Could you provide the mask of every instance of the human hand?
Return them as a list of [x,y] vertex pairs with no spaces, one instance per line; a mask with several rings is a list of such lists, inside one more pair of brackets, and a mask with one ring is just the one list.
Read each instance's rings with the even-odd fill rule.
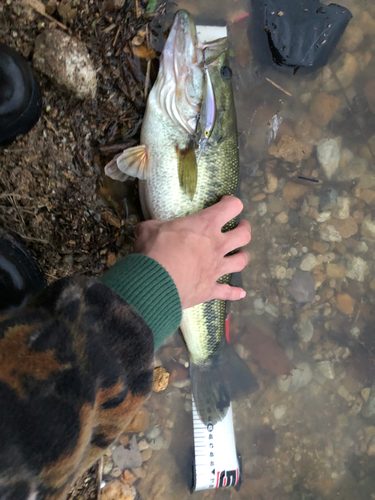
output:
[[231,300],[238,300],[245,297],[246,293],[243,289],[225,284],[220,284],[216,282],[222,275],[242,271],[249,261],[249,254],[244,251],[239,251],[233,255],[225,256],[230,252],[249,243],[251,238],[251,231],[250,224],[246,221],[241,221],[236,228],[224,233],[220,230],[226,223],[237,216],[243,210],[243,204],[239,199],[231,196],[224,196],[220,202],[206,209],[188,216],[167,222],[151,220],[140,223],[134,229],[136,240],[134,252],[145,254],[157,261],[166,269],[174,281],[180,296],[183,309],[214,299]]

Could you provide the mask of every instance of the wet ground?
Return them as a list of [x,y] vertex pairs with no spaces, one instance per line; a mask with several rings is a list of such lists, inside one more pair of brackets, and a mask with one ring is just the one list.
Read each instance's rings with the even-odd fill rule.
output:
[[[239,131],[244,217],[252,224],[251,263],[242,275],[248,297],[231,308],[231,333],[235,348],[258,378],[259,390],[233,404],[237,445],[243,459],[243,483],[239,493],[232,489],[194,493],[197,499],[302,500],[375,499],[375,346],[373,305],[375,301],[375,63],[375,6],[371,1],[341,1],[354,16],[327,66],[309,75],[286,73],[257,58],[251,40],[251,10],[248,2],[207,2],[182,3],[201,23],[227,21]],[[127,94],[113,68],[115,59],[106,62],[99,44],[107,42],[106,53],[111,52],[120,20],[103,17],[98,3],[86,8],[76,1],[77,13],[69,28],[73,34],[80,37],[88,47],[96,67],[100,67],[98,96],[94,109],[91,101],[81,104],[61,94],[47,78],[40,75],[46,101],[45,112],[37,127],[3,153],[0,181],[3,192],[0,199],[1,223],[18,231],[42,260],[47,271],[53,278],[73,272],[96,274],[131,247],[131,225],[139,218],[135,184],[125,187],[105,184],[99,172],[104,160],[99,148],[128,140],[143,110],[144,96],[136,112],[135,97]],[[103,458],[103,480],[113,485],[102,490],[102,497],[110,499],[122,494],[123,498],[166,499],[190,499],[192,444],[191,397],[188,376],[188,354],[178,334],[157,352],[157,365],[165,366],[169,386],[152,396],[134,424],[132,433]],[[1,15],[6,27],[14,21],[16,36],[2,33],[8,43],[32,54],[34,35],[45,29],[46,21],[39,16],[28,22],[13,6],[4,6]],[[138,19],[135,5],[130,11],[135,29],[122,35],[132,41],[145,19]],[[161,37],[149,39],[149,48],[159,50]],[[92,23],[98,18],[99,27],[92,36]],[[130,123],[129,133],[122,137],[124,124]],[[46,201],[37,206],[35,196]],[[164,23],[167,27],[174,5]],[[143,92],[144,75],[138,87]],[[87,243],[81,235],[91,235]],[[35,140],[38,147],[29,152]],[[49,184],[57,176],[56,185]]]

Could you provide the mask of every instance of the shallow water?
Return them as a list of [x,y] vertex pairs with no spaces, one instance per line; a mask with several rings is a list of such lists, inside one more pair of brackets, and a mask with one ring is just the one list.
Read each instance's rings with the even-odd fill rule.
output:
[[[244,203],[243,216],[252,224],[251,262],[241,277],[248,297],[232,307],[230,331],[238,352],[258,378],[259,390],[233,404],[237,446],[243,458],[243,483],[239,492],[230,489],[193,493],[197,499],[240,498],[254,500],[292,500],[375,499],[375,389],[371,390],[375,377],[374,351],[375,343],[373,305],[375,301],[375,176],[374,163],[375,139],[375,4],[368,1],[341,1],[352,12],[353,18],[327,66],[309,75],[285,73],[267,61],[257,61],[247,35],[251,25],[250,2],[212,2],[179,2],[178,7],[186,7],[199,23],[227,21],[231,48],[234,92],[237,108],[241,162],[241,196]],[[153,393],[147,406],[151,423],[145,432],[146,440],[154,448],[151,458],[143,464],[144,476],[135,486],[144,499],[188,499],[193,445],[190,389],[188,378],[188,355],[181,339],[177,335],[157,352],[157,359],[175,378],[164,392]],[[330,163],[324,155],[328,148],[335,159]],[[159,429],[161,438],[152,438],[155,427]]]

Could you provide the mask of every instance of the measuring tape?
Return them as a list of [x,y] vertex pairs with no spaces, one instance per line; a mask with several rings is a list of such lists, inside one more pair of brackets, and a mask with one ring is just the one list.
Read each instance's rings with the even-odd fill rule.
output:
[[[230,404],[226,415],[222,421],[213,424],[208,416],[208,424],[203,423],[199,416],[193,396],[192,399],[192,407],[194,438],[194,446],[195,460],[193,470],[193,484],[192,491],[218,488],[222,487],[233,486],[239,489],[242,481],[241,456],[237,454],[235,440],[233,421],[232,405]],[[229,340],[229,316],[228,314],[225,323],[225,334],[228,342]],[[209,404],[203,413],[210,415]],[[205,404],[203,401],[199,404]]]
[[[238,489],[242,481],[241,458],[236,451],[235,439],[233,421],[232,406],[230,405],[224,419],[214,425],[210,422],[206,425],[201,421],[193,398],[192,412],[193,416],[195,462],[193,469],[193,484],[192,491],[207,489],[212,489],[221,487],[234,486]],[[207,407],[208,415],[210,409]]]

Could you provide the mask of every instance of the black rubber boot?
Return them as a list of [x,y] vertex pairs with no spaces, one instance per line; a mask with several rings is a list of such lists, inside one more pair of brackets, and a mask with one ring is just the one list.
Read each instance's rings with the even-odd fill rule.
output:
[[13,49],[0,42],[0,145],[4,146],[10,144],[18,135],[27,133],[37,122],[41,114],[42,106],[42,100],[41,91],[38,83],[34,77],[31,68],[25,59]]
[[35,259],[27,249],[21,244],[17,238],[9,233],[0,231],[0,314],[5,314],[16,310],[25,306],[33,296],[42,291],[45,286],[45,278]]

